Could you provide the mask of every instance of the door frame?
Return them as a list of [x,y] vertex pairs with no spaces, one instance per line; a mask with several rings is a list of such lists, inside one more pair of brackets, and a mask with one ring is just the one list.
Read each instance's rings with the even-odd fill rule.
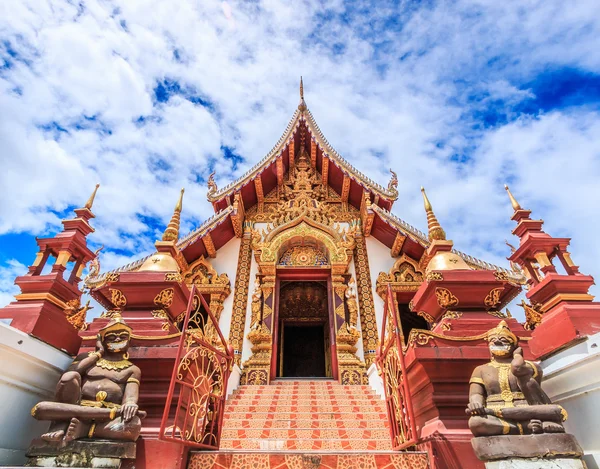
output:
[[330,350],[332,373],[332,378],[338,381],[338,364],[337,357],[336,334],[333,291],[330,268],[278,267],[276,273],[274,306],[273,311],[274,320],[272,338],[272,347],[270,371],[270,375],[276,380],[279,349],[280,334],[279,319],[279,300],[281,284],[281,280],[299,281],[322,280],[326,280],[327,284],[329,328],[330,342]]

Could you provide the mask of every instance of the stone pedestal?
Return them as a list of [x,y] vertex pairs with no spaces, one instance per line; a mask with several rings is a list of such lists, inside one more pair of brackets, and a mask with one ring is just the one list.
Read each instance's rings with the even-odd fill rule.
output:
[[[557,459],[569,459],[581,462],[583,451],[574,436],[567,433],[545,433],[540,435],[510,435],[479,437],[471,440],[475,454],[479,459],[486,462],[486,467],[504,467],[506,466],[488,466],[490,461],[506,462],[510,461],[534,459],[542,461],[542,467],[553,467],[546,464]],[[539,467],[537,466],[507,466],[505,468],[513,467]],[[578,466],[563,466],[567,467],[580,467]]]
[[63,446],[49,444],[43,440],[37,438],[32,443],[27,455],[29,459],[26,466],[33,467],[65,467],[88,468],[120,469],[124,460],[133,460],[136,456],[136,443],[107,440],[75,440]]
[[569,458],[545,459],[534,459],[512,458],[506,460],[487,462],[486,465],[486,469],[587,469],[582,460]]

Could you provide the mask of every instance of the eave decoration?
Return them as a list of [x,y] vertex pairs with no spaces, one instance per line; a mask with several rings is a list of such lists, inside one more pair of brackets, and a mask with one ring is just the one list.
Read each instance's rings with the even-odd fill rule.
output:
[[[219,320],[223,309],[223,302],[228,297],[231,292],[231,285],[227,273],[218,274],[207,259],[202,256],[191,264],[187,270],[182,276],[187,286],[196,285],[198,293],[210,297],[209,306],[217,321]],[[215,330],[215,339],[219,338]]]

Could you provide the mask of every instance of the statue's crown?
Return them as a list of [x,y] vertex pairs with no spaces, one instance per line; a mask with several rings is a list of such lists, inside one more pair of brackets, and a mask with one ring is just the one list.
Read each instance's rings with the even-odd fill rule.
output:
[[107,325],[102,328],[98,331],[102,340],[108,332],[118,330],[126,330],[130,333],[132,332],[132,328],[125,322],[120,313],[116,312],[112,316],[110,320]]
[[487,333],[487,337],[488,341],[495,337],[505,337],[510,338],[515,345],[519,341],[515,334],[511,331],[506,322],[506,321],[502,320],[495,328],[490,329]]

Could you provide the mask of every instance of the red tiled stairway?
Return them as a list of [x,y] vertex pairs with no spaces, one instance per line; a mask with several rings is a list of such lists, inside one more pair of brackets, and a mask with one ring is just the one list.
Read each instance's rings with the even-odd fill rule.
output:
[[192,452],[187,469],[261,468],[281,469],[292,468],[330,468],[334,469],[367,468],[389,468],[424,469],[428,467],[426,453],[391,453],[390,437],[384,401],[377,396],[369,386],[344,386],[332,380],[291,381],[281,380],[266,386],[242,386],[227,400],[219,453]]
[[378,398],[369,386],[343,386],[332,380],[315,381],[277,381],[269,386],[243,386],[227,401],[220,449],[269,450],[391,450],[390,439],[384,402]]

